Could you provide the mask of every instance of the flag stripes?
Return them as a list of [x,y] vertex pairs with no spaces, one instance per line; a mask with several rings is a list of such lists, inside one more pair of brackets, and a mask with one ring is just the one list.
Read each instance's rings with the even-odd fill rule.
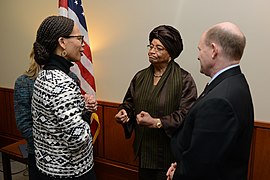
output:
[[[80,31],[84,37],[84,50],[82,58],[81,56],[81,61],[73,64],[75,65],[71,67],[71,71],[75,73],[79,79],[80,81],[80,86],[82,94],[94,95],[95,97],[96,91],[95,82],[93,69],[92,58],[89,40],[87,28],[81,0],[59,0],[59,14],[63,16],[68,17],[74,20],[74,21],[80,30]],[[93,144],[97,138],[98,135],[100,130],[100,125],[98,117],[96,113],[92,113],[90,118],[91,122],[90,129],[91,127],[91,132],[93,139]]]
[[87,28],[85,19],[81,2],[80,0],[59,0],[59,14],[70,18],[74,20],[74,21],[79,28],[81,32],[84,36],[84,56],[82,56],[81,61],[76,63],[71,69],[78,77],[80,79],[81,85],[81,90],[84,95],[86,93],[91,95],[91,94],[95,96],[96,90],[94,74],[92,62],[92,57],[89,40]]

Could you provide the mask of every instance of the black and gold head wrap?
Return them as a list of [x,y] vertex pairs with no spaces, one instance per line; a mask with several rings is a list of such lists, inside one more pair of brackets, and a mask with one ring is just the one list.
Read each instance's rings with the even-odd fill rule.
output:
[[46,64],[50,55],[54,52],[56,48],[58,43],[58,39],[61,37],[67,36],[71,34],[73,30],[74,25],[74,21],[66,17],[62,16],[50,16],[43,20],[43,21],[37,31],[36,40],[33,45],[34,51],[34,58],[37,63],[41,65],[42,65]]
[[149,42],[151,43],[153,39],[158,39],[164,46],[170,55],[172,59],[174,59],[178,57],[182,51],[183,49],[183,44],[181,36],[178,30],[177,30],[171,26],[165,25],[160,25],[152,30],[149,35]]

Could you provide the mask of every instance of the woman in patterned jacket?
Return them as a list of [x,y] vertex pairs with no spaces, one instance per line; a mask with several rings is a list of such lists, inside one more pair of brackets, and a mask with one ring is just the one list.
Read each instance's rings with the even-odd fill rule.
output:
[[74,62],[80,61],[84,48],[83,36],[81,34],[79,28],[75,25],[73,20],[62,16],[48,16],[41,24],[37,32],[36,39],[33,45],[34,51],[34,59],[40,65],[44,66],[35,81],[33,92],[32,101],[33,133],[35,150],[36,164],[41,173],[40,179],[71,179],[82,180],[87,179],[89,180],[96,179],[93,169],[93,149],[92,140],[89,123],[89,114],[85,113],[85,103],[79,88],[74,80],[68,76],[70,69]]
[[[34,152],[33,132],[32,131],[33,125],[33,121],[31,111],[31,103],[33,91],[34,83],[37,76],[41,68],[34,60],[34,54],[33,49],[30,54],[30,64],[28,68],[25,73],[21,75],[16,79],[14,87],[14,109],[17,127],[21,133],[23,137],[27,142],[28,162],[28,170],[29,180],[37,180],[39,177],[39,173],[36,164]],[[86,101],[87,103],[86,105],[91,112],[93,112],[96,110],[94,106],[97,103],[94,101]],[[74,73],[70,71],[69,75],[79,86],[79,79]]]

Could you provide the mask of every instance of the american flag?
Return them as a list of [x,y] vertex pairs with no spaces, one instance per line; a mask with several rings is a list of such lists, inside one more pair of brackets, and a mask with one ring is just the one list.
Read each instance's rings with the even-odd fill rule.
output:
[[90,95],[94,95],[95,96],[96,91],[94,75],[93,69],[92,58],[87,28],[83,9],[81,0],[59,0],[59,14],[63,16],[68,17],[74,20],[74,21],[79,28],[81,32],[84,37],[84,43],[85,45],[84,50],[84,54],[82,57],[80,62],[75,63],[71,70],[73,72],[77,75],[80,81],[81,88],[82,94],[86,93]]
[[[78,77],[80,81],[80,86],[82,93],[83,94],[94,95],[94,98],[96,93],[96,92],[94,75],[93,70],[92,58],[88,34],[84,13],[81,0],[59,0],[59,15],[61,15],[73,19],[77,26],[79,27],[80,31],[84,37],[84,54],[82,57],[80,62],[76,62],[73,67],[72,65],[71,71],[75,73]],[[96,113],[92,113],[90,120],[91,120],[91,132],[93,139],[93,143],[94,143],[99,133],[100,129],[100,125],[97,114]]]

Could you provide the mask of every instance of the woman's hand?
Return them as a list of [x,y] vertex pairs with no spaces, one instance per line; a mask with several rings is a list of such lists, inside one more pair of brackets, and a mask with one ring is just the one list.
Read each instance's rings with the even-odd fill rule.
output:
[[96,112],[97,110],[97,102],[94,96],[92,95],[84,94],[86,95],[83,95],[85,102],[85,108],[89,110],[91,112]]
[[150,128],[157,128],[156,123],[157,125],[157,120],[156,118],[152,118],[152,117],[148,112],[142,111],[138,114],[137,113],[136,120],[138,125],[141,125],[146,126]]
[[126,111],[123,109],[122,109],[115,115],[115,119],[117,123],[122,124],[127,123],[129,120],[129,118]]

